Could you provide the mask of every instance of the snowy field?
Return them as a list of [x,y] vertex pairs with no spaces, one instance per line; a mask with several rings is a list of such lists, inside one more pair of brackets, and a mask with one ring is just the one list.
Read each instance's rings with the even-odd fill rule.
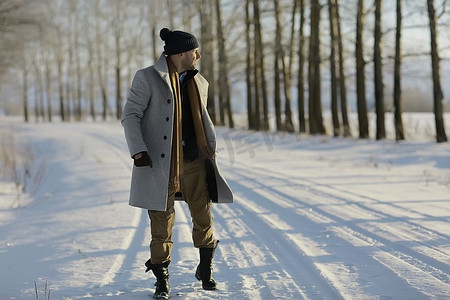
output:
[[[235,204],[217,204],[213,206],[215,236],[221,241],[215,256],[215,278],[219,282],[217,291],[204,291],[194,277],[194,270],[198,262],[198,251],[192,247],[189,211],[184,203],[177,202],[174,235],[173,261],[170,267],[171,299],[450,299],[450,143],[436,144],[432,136],[397,143],[391,139],[382,141],[277,134],[272,135],[218,127],[219,163],[235,194]],[[119,123],[25,124],[3,116],[0,120],[0,153],[17,163],[17,172],[0,179],[0,299],[35,299],[35,281],[42,300],[46,282],[51,292],[50,299],[152,299],[154,278],[144,271],[144,263],[149,257],[149,222],[145,211],[128,206],[131,161]],[[20,187],[14,184],[14,178],[21,183]],[[29,176],[24,176],[24,166],[28,171]]]

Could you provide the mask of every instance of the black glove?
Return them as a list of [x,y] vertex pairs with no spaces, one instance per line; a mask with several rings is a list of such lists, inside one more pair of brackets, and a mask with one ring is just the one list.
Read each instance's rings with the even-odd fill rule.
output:
[[[134,165],[137,167],[141,167],[148,166],[152,167],[152,161],[150,157],[147,152],[140,152],[142,155],[143,156],[138,159],[135,159],[134,157]],[[135,157],[137,154],[134,156]]]

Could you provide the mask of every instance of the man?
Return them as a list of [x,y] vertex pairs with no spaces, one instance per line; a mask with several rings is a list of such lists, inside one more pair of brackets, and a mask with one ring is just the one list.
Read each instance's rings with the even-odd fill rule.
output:
[[180,194],[189,207],[193,224],[192,238],[195,247],[199,248],[200,262],[194,276],[202,282],[203,290],[216,290],[216,283],[212,276],[212,260],[218,241],[214,240],[212,224],[211,202],[233,203],[233,195],[227,183],[218,169],[215,158],[216,139],[214,127],[206,110],[208,83],[196,70],[196,65],[201,56],[195,36],[182,31],[172,31],[164,27],[160,32],[161,39],[165,42],[164,51],[155,65],[138,71],[135,75],[129,95],[123,111],[122,122],[131,157],[134,159],[130,192],[130,205],[148,210],[151,230],[150,258],[145,264],[147,268],[146,273],[151,269],[157,279],[154,299],[165,299],[169,298],[168,267],[171,261],[172,233],[175,218],[174,205],[175,196]]

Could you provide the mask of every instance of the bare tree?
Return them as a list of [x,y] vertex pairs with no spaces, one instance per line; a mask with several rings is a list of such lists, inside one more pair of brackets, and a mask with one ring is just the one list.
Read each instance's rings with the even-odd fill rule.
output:
[[34,96],[35,114],[36,122],[40,121],[42,116],[42,121],[45,121],[44,99],[43,95],[44,91],[43,84],[41,69],[40,70],[41,63],[38,57],[38,53],[35,53],[35,56],[33,60],[33,64],[35,73],[35,86],[34,84],[35,91]]
[[[275,84],[274,93],[275,106],[276,120],[276,127],[279,132],[280,130],[293,132],[293,125],[292,118],[290,90],[291,86],[291,74],[293,51],[293,42],[296,8],[296,4],[297,0],[294,1],[291,23],[291,39],[289,51],[288,63],[286,63],[283,37],[282,34],[282,28],[281,9],[279,0],[274,0],[276,28],[274,64],[274,86]],[[282,103],[281,88],[284,92],[285,107],[284,111],[285,115],[284,123],[282,119],[281,101]],[[280,75],[283,75],[283,82],[281,80]],[[284,87],[282,89],[282,82]]]
[[298,110],[299,128],[299,132],[303,133],[306,132],[305,107],[304,71],[305,57],[304,53],[305,43],[304,29],[305,19],[305,0],[299,0],[300,2],[299,8],[300,12],[299,33],[299,46],[298,55],[299,59],[298,76]]
[[122,113],[122,89],[121,91],[122,83],[121,78],[122,64],[122,57],[121,59],[122,50],[121,46],[122,40],[122,31],[123,13],[123,9],[124,9],[122,0],[115,0],[115,13],[113,23],[113,27],[115,44],[116,54],[115,53],[116,59],[115,69],[116,79],[116,118],[120,120]]
[[65,106],[64,90],[63,73],[63,63],[64,57],[62,49],[62,42],[60,34],[56,33],[57,37],[56,38],[57,42],[56,49],[55,48],[56,54],[57,72],[58,84],[59,104],[59,108],[60,116],[62,121],[66,121]]
[[309,84],[309,116],[310,134],[325,134],[325,128],[323,124],[321,101],[321,77],[320,66],[321,62],[320,53],[320,13],[321,7],[318,0],[311,0],[311,29],[309,51],[308,86]]
[[382,0],[375,0],[375,20],[374,43],[374,69],[375,91],[375,95],[376,113],[377,119],[376,123],[377,125],[376,138],[377,140],[386,138],[385,125],[384,93],[383,81],[382,66],[381,39],[382,39],[381,22],[381,12]]
[[27,122],[29,121],[28,101],[28,72],[26,67],[24,67],[23,72],[23,91],[22,95],[23,101],[23,105],[24,121]]
[[254,46],[255,54],[255,89],[259,92],[255,92],[255,96],[257,105],[256,111],[259,112],[259,95],[263,96],[262,97],[263,111],[263,116],[262,120],[258,115],[258,119],[262,121],[257,123],[262,125],[256,129],[261,129],[266,131],[269,130],[268,109],[268,100],[266,79],[264,69],[264,50],[262,35],[262,29],[260,20],[261,16],[259,4],[259,0],[253,0],[254,16],[255,38],[255,48]]
[[[47,0],[44,2],[47,15],[47,22],[49,26],[46,32],[48,36],[46,40],[46,45],[50,48],[48,52],[52,55],[56,65],[56,71],[58,90],[59,114],[62,121],[66,121],[64,86],[64,74],[63,70],[65,58],[64,43],[62,38],[66,33],[64,30],[63,22],[61,22],[61,18],[57,17],[57,11],[65,11],[61,8],[61,4],[56,4],[51,0]],[[66,20],[64,16],[64,21]]]
[[230,128],[234,128],[233,114],[231,106],[230,92],[230,87],[228,71],[228,58],[226,53],[225,44],[225,39],[223,31],[222,24],[221,11],[220,0],[215,0],[216,15],[217,23],[217,37],[218,43],[219,67],[219,75],[218,79],[219,83],[219,103],[225,103],[228,120],[228,124]]
[[66,44],[68,55],[68,60],[66,65],[65,80],[65,91],[66,93],[65,98],[67,99],[66,114],[68,120],[71,120],[73,114],[73,110],[75,110],[75,100],[74,83],[75,81],[73,77],[75,64],[74,59],[74,46],[75,42],[73,26],[73,11],[71,8],[71,4],[73,2],[66,2],[67,16],[68,19],[67,24],[68,27],[66,37]]
[[13,66],[15,62],[19,60],[23,55],[23,51],[27,49],[27,43],[35,41],[40,38],[40,32],[44,23],[43,9],[38,1],[18,1],[2,0],[0,3],[0,75],[5,72]]
[[109,104],[108,106],[107,85],[107,76],[105,75],[108,64],[108,56],[106,55],[108,47],[107,39],[103,39],[101,38],[103,34],[101,26],[102,13],[98,2],[93,2],[94,7],[95,23],[95,39],[97,42],[95,43],[96,57],[97,62],[96,66],[97,66],[96,70],[102,101],[102,118],[104,121],[107,119]]
[[443,116],[443,106],[442,102],[444,97],[443,96],[440,79],[440,60],[438,51],[437,38],[436,17],[436,13],[434,4],[434,0],[427,0],[428,12],[429,19],[431,51],[432,69],[433,86],[434,104],[435,123],[436,129],[436,139],[438,143],[443,142],[447,142],[447,137],[445,131],[444,121]]
[[149,26],[151,34],[151,43],[154,62],[156,62],[158,59],[160,55],[160,51],[156,50],[157,42],[159,38],[159,31],[157,26],[161,16],[159,12],[162,11],[160,7],[161,3],[160,1],[147,1],[148,19]]
[[[259,18],[259,7],[255,8],[255,0],[251,0],[253,5],[253,11],[254,17],[253,15],[254,39],[254,48],[253,46],[254,54],[254,61],[253,65],[254,69],[253,71],[254,77],[253,81],[255,94],[254,99],[255,102],[254,117],[255,130],[261,130],[261,95],[261,80],[262,82],[261,76],[264,76],[261,69],[260,61],[259,57],[261,53],[258,47],[262,47]],[[258,20],[255,15],[256,11],[258,14]],[[259,35],[257,34],[257,30],[259,30]]]
[[331,40],[330,53],[330,62],[331,84],[331,106],[333,129],[333,134],[335,137],[340,135],[340,127],[338,105],[338,95],[337,91],[338,87],[338,79],[336,67],[337,37],[337,22],[336,18],[335,9],[336,2],[333,0],[328,0],[328,5],[330,28],[330,36]]
[[215,66],[213,56],[214,46],[214,42],[212,28],[213,23],[212,6],[212,0],[201,0],[198,7],[201,25],[201,34],[202,56],[201,69],[203,76],[209,81],[208,98],[208,103],[207,105],[208,111],[213,123],[220,125],[224,124],[224,104],[219,102],[219,120],[216,115],[215,94]]
[[[254,83],[252,77],[252,70],[254,70],[254,57],[253,53],[254,53],[252,46],[251,39],[252,41],[251,32],[250,5],[251,0],[246,0],[245,12],[246,32],[246,49],[247,53],[246,58],[246,77],[247,99],[247,106],[248,128],[251,129],[256,129],[255,119],[255,107],[254,109],[256,99],[254,99],[252,91]],[[256,117],[259,118],[259,113]]]
[[363,55],[363,37],[364,15],[364,0],[358,0],[357,15],[356,38],[356,51],[357,91],[357,106],[358,110],[359,132],[359,138],[369,138],[369,131],[367,111],[366,97],[365,76],[365,63]]
[[[29,121],[29,101],[28,97],[29,89],[30,65],[26,58],[26,51],[28,55],[29,45],[38,40],[45,20],[42,13],[41,4],[33,1],[10,1],[4,0],[0,2],[0,77],[6,73],[9,69],[13,68],[15,63],[19,61],[19,67],[22,74],[22,100],[24,119],[25,123]],[[37,102],[35,102],[35,110],[36,120],[39,120],[39,107]],[[39,90],[35,87],[35,99],[39,98]]]
[[346,75],[345,74],[344,51],[343,46],[341,28],[341,22],[339,10],[339,0],[335,0],[335,15],[337,27],[338,54],[339,58],[339,87],[340,95],[341,111],[343,127],[343,134],[346,138],[351,135],[348,115],[347,100]]
[[404,140],[404,134],[402,118],[401,93],[401,44],[402,22],[402,0],[396,0],[396,35],[395,46],[394,79],[394,93],[393,97],[394,101],[394,122],[396,137],[396,141]]
[[74,55],[75,61],[76,83],[76,99],[75,116],[75,120],[81,121],[82,117],[82,87],[81,60],[80,53],[81,55],[80,35],[81,31],[80,24],[80,17],[81,12],[78,7],[77,1],[72,1],[73,5],[72,9],[75,11],[74,28]]
[[50,58],[44,55],[42,56],[44,56],[43,61],[44,59],[45,69],[45,84],[47,109],[47,113],[48,121],[52,123],[52,92],[51,85],[52,79],[51,75]]
[[93,61],[94,57],[94,49],[93,42],[89,37],[88,44],[88,63],[87,61],[89,74],[88,75],[89,80],[88,84],[89,88],[89,92],[88,96],[89,100],[89,109],[92,120],[95,121],[96,117],[95,108],[94,82],[95,84],[94,76],[95,72],[94,71]]
[[192,32],[192,20],[195,13],[195,12],[192,8],[191,1],[193,0],[182,0],[183,9],[181,10],[182,14],[183,25],[184,29],[188,32]]
[[291,93],[292,71],[292,67],[294,56],[294,51],[295,29],[295,19],[297,12],[298,0],[293,0],[293,5],[291,19],[291,27],[289,49],[288,61],[286,65],[286,63],[283,50],[282,62],[283,74],[283,78],[285,102],[285,114],[284,129],[288,132],[295,132],[292,118],[291,101]]
[[169,14],[169,20],[170,28],[173,30],[175,28],[175,24],[174,19],[175,19],[176,3],[179,1],[167,0],[166,1],[166,2]]
[[273,70],[274,78],[274,104],[275,108],[276,130],[281,132],[283,129],[283,125],[281,115],[281,86],[280,75],[281,71],[280,66],[280,60],[283,59],[282,39],[281,28],[281,20],[279,2],[278,0],[274,0],[275,11],[276,31],[275,39],[274,44],[275,49],[274,62],[274,72]]

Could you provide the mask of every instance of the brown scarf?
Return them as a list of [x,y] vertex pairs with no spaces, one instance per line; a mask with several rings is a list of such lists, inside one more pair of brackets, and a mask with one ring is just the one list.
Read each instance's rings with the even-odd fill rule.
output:
[[[170,79],[173,90],[175,103],[174,104],[174,116],[171,163],[170,176],[170,180],[173,180],[175,192],[181,191],[181,180],[183,173],[183,162],[182,139],[182,115],[181,92],[179,76],[173,63],[169,57],[167,57],[167,61]],[[206,140],[206,135],[204,129],[204,125],[202,117],[201,100],[197,82],[195,76],[191,81],[187,83],[187,91],[190,102],[196,139],[199,151],[204,157],[212,159],[215,155],[214,151],[208,144]]]

